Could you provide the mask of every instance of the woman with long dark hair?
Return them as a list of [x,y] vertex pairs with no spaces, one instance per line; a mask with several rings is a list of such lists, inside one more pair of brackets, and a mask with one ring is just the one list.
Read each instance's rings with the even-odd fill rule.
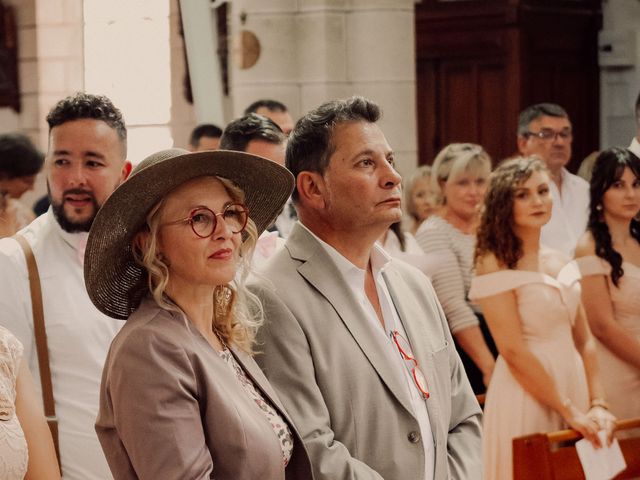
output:
[[609,373],[603,379],[603,385],[613,414],[620,418],[640,416],[640,218],[640,159],[627,149],[613,148],[600,153],[595,163],[590,186],[590,209],[587,231],[578,243],[576,256],[582,275],[582,298],[592,332],[598,341],[598,358],[601,370]]
[[512,438],[532,433],[557,430],[568,426],[578,431],[595,445],[600,445],[597,430],[604,429],[611,436],[615,418],[607,412],[603,389],[599,381],[595,344],[588,327],[580,301],[579,271],[562,253],[543,247],[540,242],[541,229],[551,218],[552,202],[549,185],[550,178],[546,168],[537,157],[511,159],[499,166],[491,176],[479,229],[476,252],[476,276],[472,282],[469,297],[480,305],[497,346],[499,354],[487,394],[484,413],[483,450],[484,478],[495,480],[511,479],[513,474],[512,455]]

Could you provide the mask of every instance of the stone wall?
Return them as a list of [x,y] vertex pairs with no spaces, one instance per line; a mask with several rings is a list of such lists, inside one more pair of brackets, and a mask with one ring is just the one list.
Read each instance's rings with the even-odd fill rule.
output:
[[234,37],[243,29],[252,31],[259,39],[261,46],[261,56],[253,67],[241,71],[233,61],[231,72],[232,95],[235,115],[240,115],[246,106],[258,98],[274,98],[286,104],[295,118],[327,100],[361,94],[382,105],[384,116],[380,124],[396,154],[401,173],[409,173],[417,165],[416,144],[414,0],[275,0],[267,2],[260,0],[233,0],[229,27]]
[[636,0],[609,0],[603,3],[603,29],[600,40],[601,45],[609,44],[612,48],[611,53],[606,55],[609,59],[601,62],[601,96],[600,100],[601,120],[601,149],[616,146],[628,146],[632,138],[637,133],[634,115],[634,104],[640,90],[640,2]]

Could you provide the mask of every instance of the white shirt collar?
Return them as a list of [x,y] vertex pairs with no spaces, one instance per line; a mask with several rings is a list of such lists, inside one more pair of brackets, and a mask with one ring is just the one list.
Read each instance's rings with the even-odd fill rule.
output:
[[640,142],[637,137],[634,137],[629,147],[628,148],[631,152],[640,157]]
[[[324,241],[308,228],[300,222],[300,225],[315,238],[327,253],[331,257],[339,271],[343,275],[348,279],[353,276],[358,272],[358,276],[364,278],[365,270],[360,268],[354,264],[331,245]],[[392,257],[376,242],[373,246],[371,250],[369,259],[374,277],[377,279],[384,269],[389,263]]]
[[75,258],[81,266],[84,264],[84,258],[89,232],[79,232],[71,233],[66,231],[61,227],[52,211],[51,206],[45,215],[49,215],[53,230],[61,237],[65,244],[71,248],[75,253]]

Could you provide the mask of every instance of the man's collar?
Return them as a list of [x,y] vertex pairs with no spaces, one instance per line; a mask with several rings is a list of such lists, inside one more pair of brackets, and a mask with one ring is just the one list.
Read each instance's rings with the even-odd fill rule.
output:
[[[330,244],[320,238],[305,225],[299,222],[302,227],[320,244],[334,261],[340,272],[344,275],[356,268],[360,273],[365,271],[354,264]],[[391,260],[391,256],[376,242],[371,248],[369,260],[375,278]]]
[[76,250],[80,247],[78,246],[86,245],[86,241],[88,237],[88,232],[79,232],[71,233],[66,231],[61,227],[52,211],[52,207],[50,207],[48,211],[44,214],[51,217],[50,219],[54,226],[54,228],[65,242],[72,248]]

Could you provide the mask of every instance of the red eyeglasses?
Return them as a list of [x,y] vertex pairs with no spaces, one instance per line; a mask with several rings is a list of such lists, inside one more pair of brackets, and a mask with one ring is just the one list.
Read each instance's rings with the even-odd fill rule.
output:
[[391,332],[391,336],[399,352],[404,360],[412,362],[411,374],[414,381],[414,383],[424,398],[424,399],[428,399],[430,395],[427,382],[426,377],[420,368],[417,361],[414,357],[412,353],[411,347],[407,339],[396,330]]
[[216,213],[210,209],[205,207],[199,207],[191,211],[188,217],[174,221],[165,223],[164,225],[169,225],[181,223],[186,223],[190,224],[193,231],[198,237],[206,238],[212,235],[215,231],[218,223],[217,218],[221,217],[234,234],[242,232],[245,228],[248,221],[249,211],[245,205],[238,203],[233,203],[226,206],[222,212]]

